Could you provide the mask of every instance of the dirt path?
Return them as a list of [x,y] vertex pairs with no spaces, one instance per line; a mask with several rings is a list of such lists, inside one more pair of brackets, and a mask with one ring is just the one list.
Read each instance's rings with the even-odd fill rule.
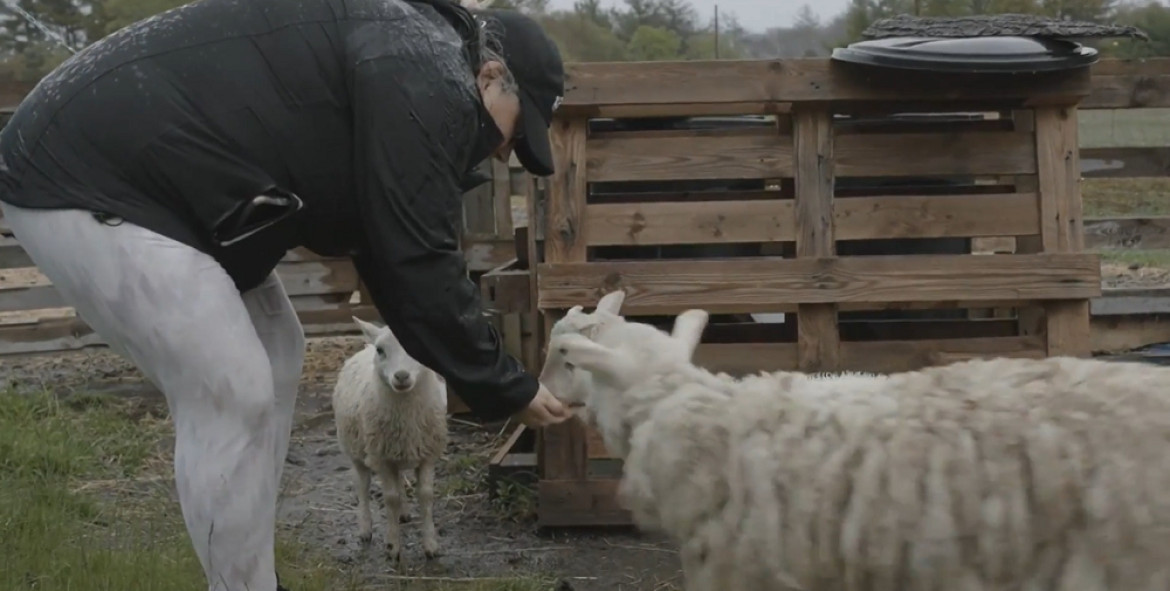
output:
[[[489,498],[486,481],[488,457],[497,449],[503,438],[499,424],[489,428],[457,419],[451,422],[452,443],[436,478],[436,519],[443,555],[428,564],[422,557],[416,520],[403,525],[406,563],[401,571],[394,571],[381,552],[384,528],[380,507],[380,489],[375,482],[375,542],[365,549],[356,541],[356,502],[348,460],[341,454],[335,439],[329,394],[336,372],[345,358],[361,346],[358,338],[330,338],[310,341],[298,405],[298,414],[285,471],[283,496],[279,508],[280,527],[344,566],[362,573],[368,581],[387,583],[377,588],[398,588],[404,577],[481,578],[530,574],[561,578],[558,590],[681,590],[677,554],[667,545],[634,533],[562,531],[539,535],[530,517],[533,499],[519,488],[502,496],[503,501]],[[21,389],[49,389],[63,393],[94,391],[159,399],[159,395],[132,366],[106,350],[98,349],[67,354],[0,360],[0,379],[7,385]],[[411,490],[407,506],[412,519],[418,517]]]

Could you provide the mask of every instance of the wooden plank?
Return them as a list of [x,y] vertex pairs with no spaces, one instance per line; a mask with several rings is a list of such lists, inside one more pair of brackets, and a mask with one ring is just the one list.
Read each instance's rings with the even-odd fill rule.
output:
[[[1017,357],[1042,358],[1045,351],[1043,338],[1035,336],[1003,337],[844,342],[840,343],[840,370],[865,371],[880,373],[907,371],[979,357]],[[797,343],[781,343],[756,343],[702,344],[697,348],[694,360],[695,364],[714,372],[725,372],[736,377],[760,372],[795,371],[800,368]]]
[[1033,133],[1006,131],[1002,132],[966,132],[946,134],[849,134],[837,136],[835,144],[836,177],[879,177],[933,175],[991,175],[1030,174],[1036,172],[1036,153]]
[[582,219],[587,188],[586,135],[586,122],[582,120],[560,121],[555,122],[550,133],[555,161],[555,172],[548,181],[547,232],[545,239],[545,257],[549,262],[584,261],[588,237],[583,233],[584,226]]
[[1170,147],[1131,147],[1085,148],[1081,147],[1080,152],[1080,168],[1082,176],[1089,178],[1145,178],[1170,176]]
[[[1080,168],[1078,157],[1078,120],[1075,108],[1061,107],[1044,107],[1035,109],[1037,176],[1041,221],[1041,242],[1045,253],[1076,253],[1084,250],[1084,231],[1079,178]],[[1045,329],[1048,356],[1064,355],[1090,356],[1090,303],[1088,299],[1049,302],[1045,303]]]
[[490,162],[492,177],[492,195],[494,215],[494,227],[496,237],[501,240],[512,240],[514,231],[511,207],[511,172],[507,163],[491,157]]
[[[587,232],[582,219],[585,206],[587,186],[587,122],[581,119],[569,120],[559,119],[552,124],[550,135],[555,171],[548,181],[547,217],[544,250],[545,260],[555,263],[583,263],[586,259]],[[570,420],[545,428],[540,431],[539,458],[541,478],[551,480],[563,479],[584,480],[587,474],[587,453],[584,423],[579,420]],[[544,318],[544,331],[550,330],[558,315],[552,312]],[[543,342],[547,342],[547,332]]]
[[881,373],[901,371],[911,371],[929,366],[937,366],[975,358],[1009,357],[1018,358],[1043,358],[1045,353],[1044,339],[1034,336],[925,340],[857,342],[843,344],[843,369]]
[[585,222],[590,246],[614,245],[717,244],[724,243],[790,241],[795,239],[794,204],[792,200],[771,199],[746,201],[707,201],[640,203],[590,204],[585,209]]
[[[281,279],[290,298],[295,299],[302,296],[341,295],[350,294],[357,289],[357,273],[348,260],[318,260],[295,263],[283,263],[277,266],[277,274]],[[0,312],[4,312],[68,306],[48,279],[34,267],[0,270]]]
[[1089,218],[1084,221],[1084,234],[1085,248],[1091,250],[1122,249],[1170,249],[1170,217],[1135,217]]
[[632,524],[632,519],[628,511],[619,506],[616,495],[619,480],[615,478],[608,479],[543,479],[538,485],[538,527],[591,526],[623,526]]
[[[831,257],[835,255],[834,212],[834,200],[835,142],[831,112],[826,107],[809,107],[801,105],[794,113],[793,121],[794,137],[794,154],[797,173],[795,181],[796,227],[796,256],[803,258]],[[802,371],[835,371],[840,363],[840,340],[836,307],[832,304],[803,304],[798,307],[797,332],[797,346],[798,364]]]
[[1116,353],[1129,351],[1155,344],[1170,342],[1170,315],[1163,313],[1120,316],[1093,316],[1091,320],[1091,349],[1093,353]]
[[[1078,109],[1117,109],[1140,108],[1157,108],[1170,107],[1170,75],[1165,75],[1170,69],[1164,69],[1162,75],[1093,75],[1091,80],[1092,92],[1078,104]],[[1164,61],[1162,67],[1166,67]]]
[[1024,101],[1069,101],[1086,95],[1091,91],[1089,70],[1021,76],[973,76],[885,71],[876,72],[871,68],[859,68],[824,58],[774,60],[721,60],[566,64],[566,94],[557,115],[577,116],[596,116],[598,108],[617,105],[707,104],[824,101],[988,100],[1009,99]]
[[1126,316],[1160,314],[1170,314],[1170,288],[1114,288],[1104,289],[1100,297],[1091,300],[1091,312],[1093,316]]
[[[92,329],[76,316],[70,315],[32,323],[13,325],[0,325],[0,356],[14,356],[41,353],[63,352],[92,347],[106,346],[104,342]],[[307,336],[331,336],[357,333],[357,329],[350,316],[356,316],[368,321],[378,320],[377,311],[371,306],[351,307],[342,307],[330,310],[298,310],[298,316],[304,326]]]
[[884,196],[835,199],[834,204],[835,231],[837,240],[952,237],[973,237],[1031,235],[1039,232],[1039,214],[1036,193],[994,194],[939,196]]
[[539,308],[562,309],[595,303],[602,293],[621,288],[628,292],[622,309],[629,314],[676,314],[690,307],[703,307],[714,313],[765,312],[784,311],[785,305],[819,303],[862,302],[866,303],[959,300],[971,302],[1087,298],[1101,294],[1098,255],[1069,253],[1024,255],[903,255],[830,258],[780,259],[776,258],[671,260],[541,264],[538,272]]
[[479,273],[486,272],[516,258],[515,244],[511,238],[505,239],[493,239],[487,240],[476,240],[466,239],[462,246],[464,257],[467,263],[467,270],[471,273]]
[[530,288],[531,278],[531,271],[524,269],[514,269],[515,259],[513,263],[507,264],[492,270],[480,277],[480,287],[485,306],[498,313],[506,314],[527,312],[531,310]]
[[341,293],[354,293],[358,288],[358,276],[356,270],[348,260],[338,261],[313,261],[297,263],[287,263],[278,265],[276,270],[289,296],[311,295]]
[[1102,59],[1090,66],[1092,76],[1146,76],[1167,75],[1170,71],[1170,57],[1117,58],[1112,57]]
[[640,105],[600,105],[588,109],[589,116],[595,118],[614,118],[665,117],[697,117],[720,116],[761,115],[779,115],[789,113],[790,103],[754,102],[733,103],[687,103]]
[[620,137],[589,139],[586,148],[588,155],[586,170],[590,182],[625,181],[720,179],[760,179],[792,176],[793,169],[790,137],[773,134],[761,135],[704,136],[699,132],[692,132],[682,137]]

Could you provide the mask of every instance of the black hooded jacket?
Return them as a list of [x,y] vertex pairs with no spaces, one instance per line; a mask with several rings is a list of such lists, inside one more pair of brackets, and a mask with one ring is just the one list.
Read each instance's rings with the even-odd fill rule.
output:
[[412,4],[399,0],[200,0],[122,29],[82,51],[49,75],[26,97],[0,135],[0,200],[28,208],[83,208],[132,222],[210,254],[224,266],[242,292],[259,284],[291,247],[303,246],[321,255],[350,255],[379,312],[410,354],[442,375],[474,412],[487,419],[502,418],[522,408],[537,393],[538,381],[502,349],[502,339],[483,316],[477,288],[467,275],[459,246],[462,192],[471,169],[490,154],[502,136],[480,102],[465,38],[471,34],[466,11],[438,0]]

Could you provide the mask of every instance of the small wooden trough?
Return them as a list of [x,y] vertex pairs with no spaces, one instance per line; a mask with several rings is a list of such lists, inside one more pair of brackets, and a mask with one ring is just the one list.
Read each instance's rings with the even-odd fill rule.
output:
[[[557,173],[549,179],[541,227],[544,248],[533,248],[535,275],[530,299],[542,316],[542,336],[570,306],[593,306],[605,292],[624,288],[626,316],[663,325],[684,309],[701,307],[714,314],[695,361],[703,366],[736,374],[775,369],[897,371],[982,356],[1090,355],[1090,299],[1101,295],[1099,256],[1083,251],[1076,108],[1093,91],[1088,69],[1023,76],[894,73],[818,59],[569,65],[569,89],[552,129]],[[538,442],[540,525],[627,525],[630,519],[613,498],[621,464],[609,457],[596,433],[576,421],[543,430]],[[1008,253],[972,252],[971,243],[992,239],[1009,242]],[[687,126],[672,124],[670,118],[687,118]],[[640,121],[637,131],[621,122]]]

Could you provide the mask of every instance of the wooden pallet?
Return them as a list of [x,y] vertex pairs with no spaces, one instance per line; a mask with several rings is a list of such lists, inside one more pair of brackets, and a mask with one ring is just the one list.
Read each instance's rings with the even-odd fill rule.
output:
[[[605,292],[625,289],[624,315],[657,324],[688,308],[701,307],[714,314],[695,358],[700,365],[737,374],[773,369],[896,371],[984,356],[1090,355],[1089,300],[1101,294],[1099,256],[1083,252],[1076,104],[1092,91],[1087,71],[975,83],[965,77],[920,77],[851,70],[822,59],[757,62],[642,64],[580,64],[571,69],[572,89],[552,130],[558,172],[549,181],[543,262],[536,264],[536,307],[544,314],[545,330],[570,306],[592,306]],[[594,432],[575,422],[544,430],[540,446],[540,524],[545,525],[627,525],[628,516],[612,498],[620,472]],[[590,122],[599,115],[644,116],[768,113],[758,126],[707,124],[705,129],[612,131]],[[971,255],[970,239],[1014,238],[1014,253]],[[909,111],[937,115],[929,118],[894,116]]]

